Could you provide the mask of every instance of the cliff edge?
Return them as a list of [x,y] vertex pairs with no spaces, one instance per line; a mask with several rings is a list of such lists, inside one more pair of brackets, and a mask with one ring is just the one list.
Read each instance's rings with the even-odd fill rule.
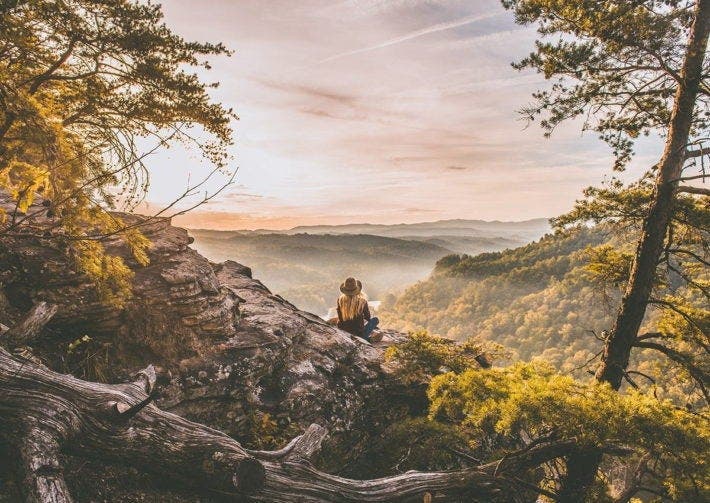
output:
[[[364,451],[370,439],[388,425],[424,403],[422,392],[398,384],[383,364],[383,348],[405,336],[386,330],[383,342],[373,346],[323,322],[319,317],[298,309],[253,278],[249,268],[235,262],[211,263],[190,247],[192,240],[184,229],[172,226],[168,220],[150,220],[136,215],[121,215],[127,223],[140,224],[151,243],[148,266],[140,266],[117,238],[106,241],[107,251],[122,257],[134,272],[132,298],[121,308],[101,302],[92,283],[73,269],[71,258],[57,235],[22,233],[0,239],[0,322],[9,325],[38,301],[59,305],[59,310],[32,352],[50,368],[89,379],[117,382],[151,363],[159,370],[157,406],[225,432],[244,443],[258,448],[277,447],[315,422],[327,427],[331,434],[318,464],[332,472],[344,469]],[[100,500],[110,494],[113,501],[135,499],[130,485],[109,482],[122,479],[96,465],[101,483],[67,469],[67,480],[81,500]],[[0,201],[9,213],[8,201]]]

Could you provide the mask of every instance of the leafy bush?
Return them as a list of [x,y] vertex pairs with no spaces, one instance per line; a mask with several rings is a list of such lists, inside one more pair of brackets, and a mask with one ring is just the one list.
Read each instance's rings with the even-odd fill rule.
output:
[[410,383],[428,383],[432,376],[447,372],[462,372],[471,367],[490,366],[489,361],[493,354],[500,355],[504,354],[501,348],[491,344],[483,344],[477,340],[471,339],[463,343],[458,343],[442,337],[429,335],[426,331],[419,331],[410,334],[409,338],[404,342],[387,348],[385,355],[386,361],[391,362],[395,365],[397,375],[404,381]]
[[668,400],[660,400],[650,394],[634,390],[624,393],[615,392],[607,385],[594,382],[582,383],[567,375],[560,374],[547,363],[519,363],[509,367],[485,370],[470,367],[459,373],[452,372],[433,377],[428,393],[431,402],[430,419],[455,425],[472,438],[496,434],[508,437],[575,439],[583,446],[614,445],[632,449],[637,457],[648,456],[669,497],[677,501],[699,501],[710,495],[710,468],[706,455],[710,450],[710,428],[706,417],[678,407]]

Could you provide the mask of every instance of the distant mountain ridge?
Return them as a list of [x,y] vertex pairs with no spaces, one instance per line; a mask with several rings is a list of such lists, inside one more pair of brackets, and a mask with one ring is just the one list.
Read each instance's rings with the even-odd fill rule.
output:
[[251,265],[258,276],[262,278],[279,293],[303,309],[324,315],[334,304],[340,282],[348,276],[355,276],[362,280],[371,300],[379,300],[392,291],[399,291],[429,275],[437,261],[451,254],[475,254],[515,248],[539,238],[550,230],[547,219],[536,219],[520,222],[507,222],[457,219],[434,222],[390,225],[364,224],[301,226],[282,231],[260,230],[255,231],[245,230],[223,231],[194,229],[189,232],[195,239],[194,247],[212,261],[234,260]]
[[498,250],[517,247],[540,238],[552,230],[548,220],[542,217],[523,221],[494,221],[455,219],[407,224],[355,224],[333,225],[299,226],[284,230],[267,230],[269,229],[220,231],[205,229],[191,229],[193,234],[214,239],[227,239],[239,236],[270,235],[363,235],[387,237],[434,244],[457,253],[475,254],[480,252]]
[[387,224],[355,223],[351,224],[299,226],[283,230],[260,229],[254,230],[248,230],[238,229],[226,231],[213,231],[209,229],[193,229],[202,233],[209,232],[244,234],[298,234],[302,233],[315,234],[364,234],[394,237],[420,236],[437,234],[452,235],[474,235],[493,237],[498,237],[502,235],[510,235],[511,230],[526,233],[532,233],[539,237],[550,230],[549,218],[536,218],[521,221],[504,221],[496,220],[490,221],[475,219],[450,219],[434,221],[413,223]]
[[450,254],[451,250],[439,244],[424,241],[403,239],[383,236],[362,234],[310,234],[306,233],[290,234],[263,234],[257,233],[223,236],[215,235],[213,231],[189,231],[192,235],[203,241],[207,240],[229,246],[253,248],[257,253],[274,253],[284,259],[295,259],[314,266],[323,265],[319,261],[321,255],[331,255],[335,258],[352,255],[367,258],[398,260],[404,258],[411,258],[431,260]]
[[543,234],[550,229],[549,220],[545,218],[538,218],[521,221],[494,221],[459,219],[454,219],[405,224],[357,224],[306,226],[297,226],[283,233],[323,233],[352,234],[356,233],[402,237],[409,236],[419,236],[437,234],[462,235],[469,235],[475,233],[481,236],[498,237],[502,232],[508,235],[512,229],[526,233],[531,232],[536,234],[542,231]]
[[272,286],[275,292],[282,295],[303,309],[323,315],[333,306],[339,293],[338,286],[348,276],[358,277],[365,284],[365,290],[372,300],[376,300],[393,287],[401,288],[427,275],[436,261],[454,252],[450,249],[430,242],[360,234],[265,234],[191,230],[190,234],[195,238],[193,247],[213,261],[238,260],[249,263],[255,272]]

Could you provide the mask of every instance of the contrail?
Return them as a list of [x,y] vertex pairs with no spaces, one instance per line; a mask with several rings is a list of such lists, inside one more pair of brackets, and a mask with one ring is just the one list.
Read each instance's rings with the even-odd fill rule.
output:
[[486,14],[468,16],[451,22],[441,23],[397,37],[375,45],[345,52],[322,59],[315,63],[316,65],[354,55],[390,46],[414,39],[429,34],[444,31],[466,25],[497,16],[500,13],[490,13]]

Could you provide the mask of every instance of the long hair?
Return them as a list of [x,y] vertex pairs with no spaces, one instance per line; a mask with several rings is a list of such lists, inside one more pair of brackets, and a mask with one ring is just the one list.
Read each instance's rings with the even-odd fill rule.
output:
[[362,292],[357,295],[351,296],[343,294],[338,298],[338,305],[340,309],[343,321],[354,319],[362,312],[367,302],[367,298]]

